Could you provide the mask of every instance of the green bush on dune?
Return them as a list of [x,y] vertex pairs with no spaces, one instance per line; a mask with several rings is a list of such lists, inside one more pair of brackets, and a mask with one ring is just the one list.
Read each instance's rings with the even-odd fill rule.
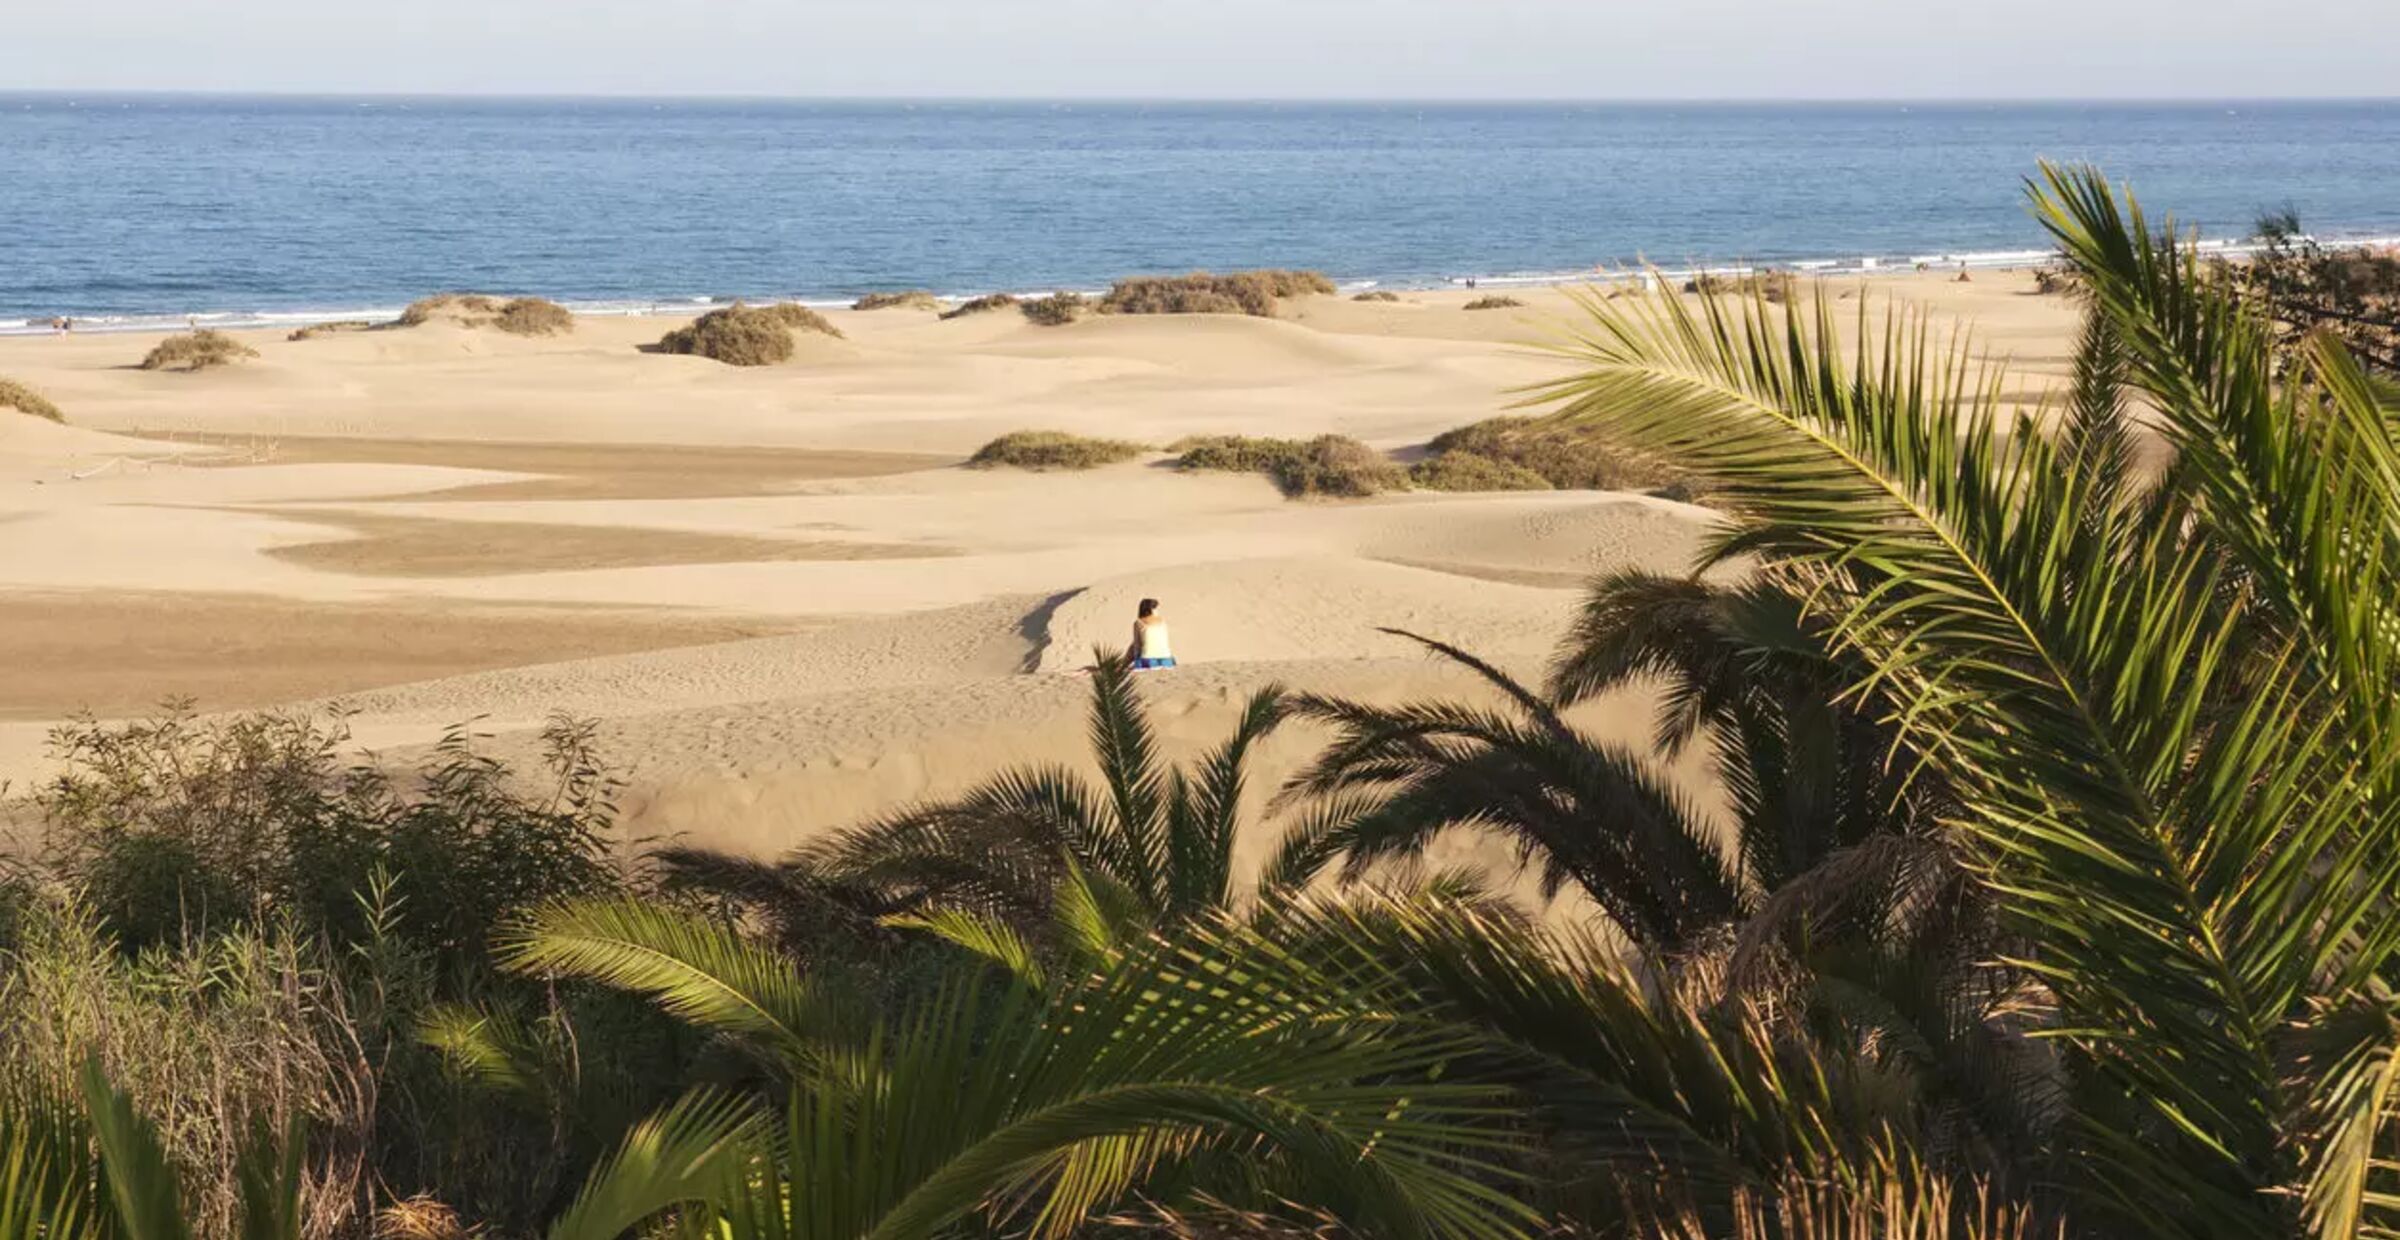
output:
[[1515,462],[1495,460],[1471,451],[1455,450],[1423,459],[1409,468],[1409,479],[1412,485],[1423,489],[1462,492],[1544,490],[1554,489],[1550,481],[1537,472]]
[[514,297],[505,300],[486,294],[454,292],[433,295],[408,304],[394,321],[394,326],[415,328],[443,317],[466,327],[491,327],[510,334],[529,336],[546,336],[572,332],[575,323],[572,313],[555,302],[540,297]]
[[1317,272],[1280,269],[1261,269],[1224,274],[1197,272],[1181,276],[1141,276],[1118,280],[1098,304],[1101,312],[1116,314],[1189,314],[1234,313],[1273,318],[1280,299],[1312,294],[1331,294],[1337,291],[1331,280]]
[[845,336],[833,323],[817,310],[798,302],[778,302],[759,308],[791,330],[812,332],[840,339]]
[[63,413],[54,403],[28,386],[0,376],[0,409],[9,409],[55,422],[64,422]]
[[655,345],[659,352],[705,357],[735,366],[764,366],[788,361],[797,350],[787,318],[771,307],[751,307],[738,303],[699,315],[690,325],[667,332]]
[[979,296],[968,300],[951,309],[943,311],[939,317],[943,320],[955,319],[1019,305],[1019,299],[1015,295],[1003,292]]
[[1186,438],[1168,447],[1178,454],[1173,466],[1183,470],[1264,473],[1288,496],[1363,497],[1407,487],[1407,474],[1382,453],[1353,438],[1329,434],[1304,441],[1263,437],[1222,435]]
[[869,293],[858,298],[851,307],[855,311],[871,311],[896,308],[936,311],[943,310],[943,302],[929,290],[911,290],[907,291]]
[[306,341],[328,335],[372,330],[376,325],[366,320],[339,320],[306,325],[298,328],[288,334],[287,341],[294,342]]
[[1483,311],[1523,307],[1525,303],[1513,297],[1502,295],[1488,295],[1466,302],[1461,309],[1472,311]]
[[1386,290],[1371,290],[1356,294],[1351,299],[1356,302],[1378,302],[1395,303],[1403,300],[1397,293]]
[[1008,433],[985,444],[967,462],[971,468],[990,468],[1004,466],[1034,470],[1087,469],[1129,460],[1150,450],[1145,445],[1124,441],[1080,436],[1065,432],[1045,430],[1025,430]]
[[[1651,490],[1683,480],[1680,472],[1608,444],[1588,432],[1522,416],[1498,416],[1445,432],[1428,443],[1429,456],[1415,470],[1424,486],[1450,490],[1525,489],[1521,486],[1491,487],[1465,485],[1470,482],[1507,480],[1515,470],[1535,476],[1551,487],[1566,490]],[[1455,454],[1472,459],[1449,465],[1439,463]]]
[[1091,301],[1079,292],[1061,291],[1043,297],[1024,300],[1018,306],[1026,320],[1040,326],[1059,326],[1073,323],[1085,315],[1091,308]]
[[139,369],[194,371],[231,364],[259,356],[256,350],[226,334],[211,328],[170,335],[153,348],[139,364]]

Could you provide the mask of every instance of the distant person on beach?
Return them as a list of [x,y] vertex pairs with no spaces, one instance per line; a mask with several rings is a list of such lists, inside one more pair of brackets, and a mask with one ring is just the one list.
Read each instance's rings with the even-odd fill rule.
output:
[[1139,603],[1131,642],[1127,654],[1131,666],[1137,669],[1175,668],[1176,662],[1172,652],[1168,624],[1159,613],[1160,603],[1156,598],[1144,598]]

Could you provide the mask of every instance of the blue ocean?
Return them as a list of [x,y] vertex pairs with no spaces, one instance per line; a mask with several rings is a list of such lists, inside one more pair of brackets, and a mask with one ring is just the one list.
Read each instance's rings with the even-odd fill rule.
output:
[[742,297],[838,301],[872,289],[927,288],[950,294],[1102,285],[1122,273],[1271,265],[1319,268],[1350,284],[1422,285],[1461,279],[1551,278],[1621,263],[1954,261],[2039,247],[2020,186],[2040,158],[2095,161],[2206,237],[2239,238],[2262,209],[2292,206],[2319,236],[2400,235],[2400,101],[2180,104],[1541,105],[1032,103],[0,95],[0,331],[58,314],[125,326],[192,315],[230,322],[385,309],[440,288],[539,293],[596,311]]

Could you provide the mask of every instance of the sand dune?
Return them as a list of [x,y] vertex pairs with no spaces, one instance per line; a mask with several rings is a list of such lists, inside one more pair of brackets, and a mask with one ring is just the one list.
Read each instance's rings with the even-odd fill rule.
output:
[[[1152,457],[1075,475],[958,468],[980,442],[1013,428],[1052,427],[1161,444],[1192,433],[1351,434],[1395,451],[1507,408],[1512,388],[1559,371],[1523,346],[1569,307],[1559,291],[1531,290],[1524,310],[1464,312],[1462,292],[1412,293],[1400,304],[1304,298],[1279,317],[1112,317],[1041,329],[1006,311],[944,322],[921,312],[831,313],[846,339],[804,334],[792,363],[751,369],[641,351],[680,319],[587,319],[570,335],[530,339],[446,324],[291,341],[254,332],[255,362],[189,376],[131,370],[150,341],[126,335],[0,340],[0,371],[52,395],[71,426],[0,414],[0,637],[20,668],[0,683],[0,780],[40,777],[43,728],[81,708],[118,716],[173,695],[214,710],[346,700],[363,743],[403,749],[473,716],[511,753],[553,709],[601,718],[608,748],[633,765],[626,829],[767,852],[906,801],[956,790],[1009,761],[1081,761],[1083,667],[1095,646],[1122,647],[1136,599],[1164,598],[1185,668],[1143,679],[1174,753],[1213,742],[1247,693],[1269,682],[1371,696],[1480,692],[1383,626],[1457,642],[1537,676],[1591,574],[1629,566],[1680,571],[1709,537],[1707,510],[1642,496],[1550,492],[1293,503],[1259,477],[1177,474]],[[1968,314],[2047,385],[2066,355],[2072,306],[1981,272],[1973,285],[1897,278],[1870,287]],[[1636,744],[1647,733],[1649,702],[1632,690],[1579,711],[1594,732]],[[1278,779],[1309,754],[1304,728],[1270,745],[1264,775]]]

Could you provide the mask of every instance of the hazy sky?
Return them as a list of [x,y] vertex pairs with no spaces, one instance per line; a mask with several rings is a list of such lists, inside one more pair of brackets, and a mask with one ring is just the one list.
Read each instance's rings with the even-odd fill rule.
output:
[[1916,98],[2361,96],[2400,94],[2400,41],[2390,37],[2395,0],[2322,0],[2281,9],[2252,0],[373,0],[8,0],[0,20],[0,88],[357,92],[1256,98]]

